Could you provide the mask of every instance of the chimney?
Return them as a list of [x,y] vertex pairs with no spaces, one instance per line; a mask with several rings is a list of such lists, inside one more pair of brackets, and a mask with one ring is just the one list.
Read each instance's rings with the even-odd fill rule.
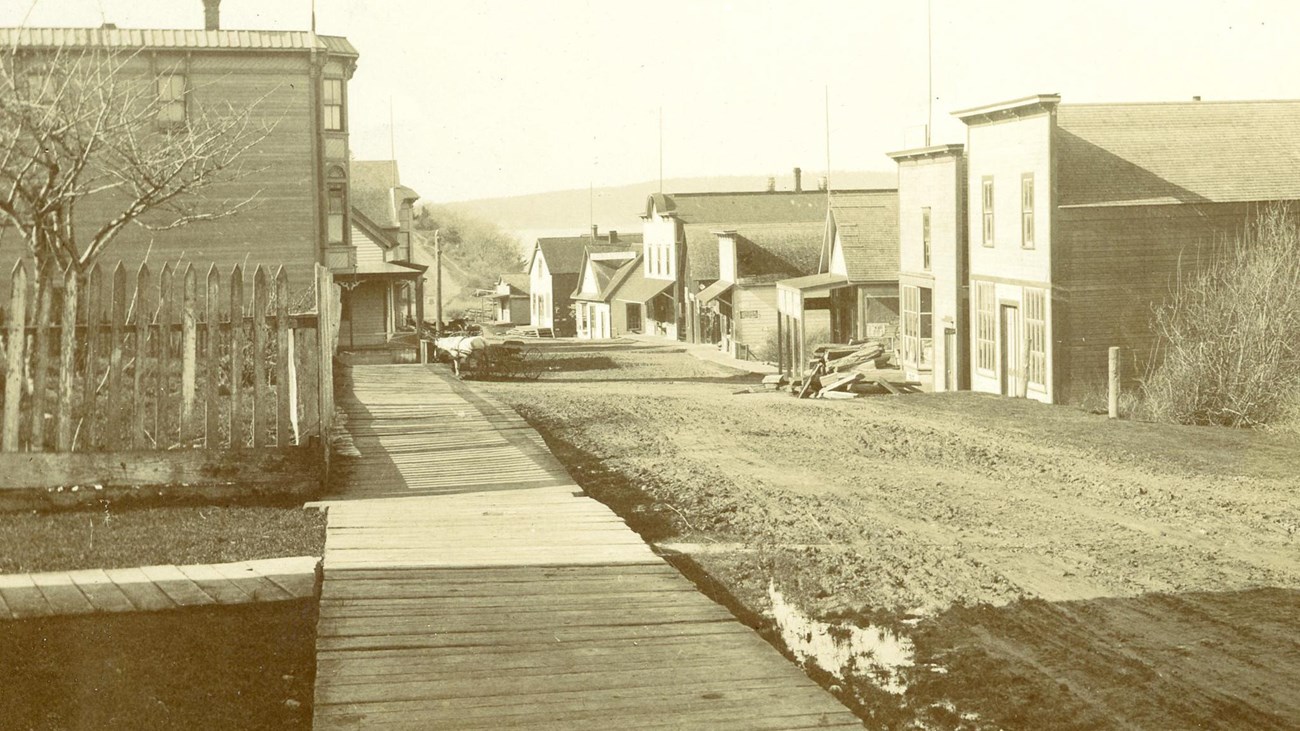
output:
[[610,230],[608,233],[608,239],[609,243],[613,244],[618,242],[618,232],[615,230]]
[[821,176],[818,180],[818,190],[822,192],[826,192],[828,185],[828,180],[826,176]]
[[801,168],[796,167],[793,169],[794,181],[794,192],[798,193],[802,191],[802,185]]
[[591,226],[591,234],[593,242],[598,239],[598,225],[593,223]]
[[776,177],[768,177],[766,191],[772,193],[776,191]]
[[205,30],[220,30],[219,13],[220,0],[203,0],[205,23]]

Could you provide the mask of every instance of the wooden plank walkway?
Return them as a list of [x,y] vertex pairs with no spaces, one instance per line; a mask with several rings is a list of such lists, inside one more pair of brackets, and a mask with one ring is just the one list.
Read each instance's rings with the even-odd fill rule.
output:
[[181,607],[300,599],[315,596],[317,557],[291,557],[211,565],[161,566],[0,575],[0,619],[21,619],[101,612],[157,611]]
[[349,459],[330,502],[318,636],[314,727],[317,731],[370,728],[545,729],[675,728],[759,729],[862,728],[862,722],[762,639],[660,558],[606,506],[582,494],[533,429],[507,408],[426,366],[354,366],[347,393],[339,399],[357,455]]

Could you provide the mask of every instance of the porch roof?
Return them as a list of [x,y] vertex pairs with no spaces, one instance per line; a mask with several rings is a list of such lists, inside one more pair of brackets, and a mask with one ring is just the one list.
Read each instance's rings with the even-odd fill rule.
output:
[[335,270],[334,275],[337,278],[355,279],[372,278],[419,279],[428,268],[422,265],[392,262],[361,262],[357,267],[345,269]]
[[647,302],[674,284],[672,280],[649,279],[643,276],[642,269],[637,268],[615,293],[613,299],[617,300],[643,303]]
[[778,287],[789,289],[798,290],[806,296],[820,294],[820,290],[830,291],[850,284],[848,277],[844,275],[827,272],[784,280],[777,282]]
[[720,279],[709,285],[697,295],[697,300],[702,304],[707,303],[718,297],[734,286],[734,282]]

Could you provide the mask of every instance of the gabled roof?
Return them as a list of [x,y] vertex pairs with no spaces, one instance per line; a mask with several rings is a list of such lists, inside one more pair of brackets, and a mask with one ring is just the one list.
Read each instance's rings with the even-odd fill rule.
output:
[[[652,209],[666,215],[672,215],[682,222],[691,277],[696,281],[716,279],[718,275],[718,250],[715,233],[720,230],[730,230],[765,248],[763,237],[769,238],[773,247],[787,253],[778,259],[788,260],[790,250],[800,249],[805,236],[815,235],[816,246],[820,248],[826,215],[827,192],[813,190],[796,193],[791,191],[666,194],[652,194],[647,200],[647,216]],[[802,260],[802,255],[795,255],[792,260]]]
[[746,225],[736,233],[736,263],[738,279],[752,281],[762,278],[784,278],[816,273],[818,269],[825,232],[825,213],[819,220],[798,223],[760,224]]
[[580,274],[586,250],[611,252],[628,250],[630,246],[638,248],[643,239],[641,234],[619,234],[617,240],[612,243],[606,238],[594,238],[589,234],[583,236],[538,238],[534,248],[534,255],[540,251],[552,275],[565,274]]
[[400,201],[418,199],[418,193],[401,185],[396,161],[390,160],[375,161],[351,161],[350,166],[349,194],[352,207],[360,210],[375,223],[385,228],[395,229],[400,227],[398,212]]
[[629,256],[615,259],[587,259],[587,266],[591,267],[596,281],[597,289],[594,293],[583,293],[584,277],[580,276],[577,286],[573,294],[573,298],[593,302],[605,302],[609,301],[615,289],[625,281],[632,267],[639,264],[641,258],[634,252],[625,252]]
[[[379,226],[355,206],[351,207],[351,222],[354,229],[359,231],[371,242],[386,250],[390,250],[398,246],[398,241],[391,236],[389,232]],[[352,245],[356,246],[358,242],[354,240]]]
[[629,268],[624,278],[618,286],[612,290],[613,300],[641,303],[647,302],[674,284],[672,280],[651,279],[644,277],[644,267],[639,265],[643,258],[639,256],[634,260],[634,265]]
[[1160,203],[1235,202],[1300,199],[1300,100],[1060,105],[1057,110],[1058,204],[1064,206],[1126,205]]
[[357,57],[359,53],[346,38],[300,31],[161,29],[73,28],[0,28],[0,47],[133,49],[138,48],[217,51],[248,50],[285,52],[316,50],[342,56]]
[[528,295],[530,291],[530,278],[526,272],[514,272],[512,273],[504,273],[499,276],[499,282],[507,284],[512,290],[512,294],[517,293],[523,295]]
[[898,194],[896,190],[879,190],[867,192],[846,192],[833,194],[831,198],[830,214],[841,243],[847,274],[852,281],[871,281],[897,279],[900,250]]

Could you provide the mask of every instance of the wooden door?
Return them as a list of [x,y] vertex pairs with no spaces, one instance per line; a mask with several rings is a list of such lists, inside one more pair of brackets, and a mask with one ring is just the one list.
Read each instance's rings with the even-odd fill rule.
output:
[[957,369],[957,345],[956,330],[952,328],[945,328],[944,333],[944,387],[946,391],[954,391],[958,390]]
[[1020,363],[1021,339],[1018,307],[1013,305],[1001,305],[1000,310],[1000,379],[1001,393],[1006,396],[1015,396],[1019,394],[1019,382],[1022,372],[1022,364]]

